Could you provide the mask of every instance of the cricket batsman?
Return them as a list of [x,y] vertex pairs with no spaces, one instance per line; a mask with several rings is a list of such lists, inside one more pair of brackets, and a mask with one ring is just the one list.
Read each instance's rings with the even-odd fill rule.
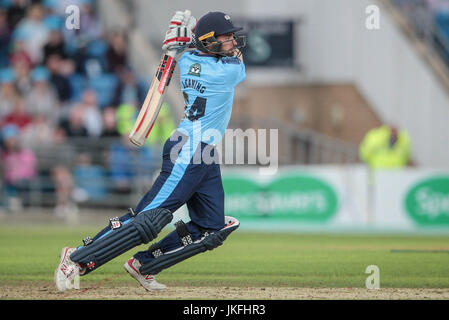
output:
[[[156,281],[155,276],[163,270],[207,250],[212,250],[223,244],[228,235],[239,227],[239,221],[224,214],[224,194],[218,157],[215,146],[224,135],[232,112],[234,87],[246,78],[245,67],[240,50],[245,44],[245,37],[234,35],[243,28],[234,26],[229,15],[221,12],[209,12],[197,21],[193,16],[185,17],[183,12],[177,11],[171,20],[162,48],[164,50],[178,50],[182,54],[178,60],[181,88],[186,103],[184,115],[177,129],[165,143],[163,149],[161,171],[150,190],[146,193],[135,208],[119,218],[110,219],[109,225],[92,238],[88,237],[83,240],[84,245],[76,248],[64,246],[54,277],[57,290],[62,291],[73,287],[69,284],[78,275],[83,276],[118,256],[139,245],[148,243],[155,239],[163,228],[172,221],[174,212],[183,205],[187,204],[190,220],[186,224],[181,220],[175,223],[175,230],[157,242],[152,243],[147,250],[135,253],[124,265],[125,270],[147,290],[161,290],[167,287]],[[211,143],[211,136],[200,134],[206,130],[218,132]],[[206,153],[217,161],[205,161],[202,156]],[[195,50],[185,51],[189,46]]]

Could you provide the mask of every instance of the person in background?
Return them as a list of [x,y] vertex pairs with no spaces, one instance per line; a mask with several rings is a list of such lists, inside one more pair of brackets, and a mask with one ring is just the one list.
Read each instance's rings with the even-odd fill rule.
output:
[[88,133],[83,121],[83,109],[77,106],[73,106],[70,111],[68,117],[61,120],[58,126],[64,132],[64,136],[68,138],[79,137],[87,137]]
[[46,20],[46,24],[49,30],[49,35],[48,40],[43,47],[43,64],[46,64],[48,57],[52,55],[58,55],[63,59],[67,59],[68,57],[65,47],[65,42],[63,36],[61,32],[61,23],[57,16],[53,18]]
[[109,42],[109,47],[106,53],[107,60],[108,66],[108,72],[118,72],[124,68],[126,68],[128,60],[127,43],[125,35],[119,32],[113,32],[109,35],[108,44]]
[[32,87],[31,73],[32,65],[31,59],[22,51],[17,51],[11,55],[9,60],[11,68],[14,70],[16,76],[15,80],[15,84],[19,94],[23,97],[27,95],[31,91]]
[[11,30],[15,28],[20,21],[25,17],[27,5],[28,5],[28,1],[26,0],[12,0],[12,1],[11,5],[7,8],[7,13],[8,23],[9,27]]
[[0,8],[0,68],[3,68],[8,66],[8,58],[9,50],[11,35],[11,30],[8,25],[7,15],[6,11]]
[[21,132],[26,127],[33,122],[33,117],[29,114],[25,107],[23,99],[18,98],[15,103],[11,112],[3,117],[0,121],[1,127],[6,126],[12,124],[18,127]]
[[108,160],[108,166],[111,189],[117,194],[129,194],[136,186],[132,184],[136,179],[149,178],[148,172],[148,168],[152,166],[153,157],[150,149],[145,145],[137,149],[130,141],[128,137],[128,133],[124,133],[119,139],[111,143],[108,151],[109,155]]
[[31,56],[28,51],[27,46],[27,42],[31,35],[24,30],[18,30],[16,29],[11,36],[9,64],[13,66],[15,60],[19,59],[25,61],[28,65],[31,70],[35,64],[33,61]]
[[103,130],[101,136],[103,138],[116,138],[120,137],[120,135],[117,129],[116,109],[114,107],[110,106],[103,109],[102,114]]
[[26,104],[28,112],[34,116],[43,116],[51,120],[52,123],[56,122],[60,109],[57,93],[49,81],[50,79],[50,75],[48,71],[45,67],[41,66],[34,69],[31,73],[31,78],[33,85],[32,89],[26,96]]
[[14,83],[16,76],[14,70],[10,68],[0,69],[0,119],[7,115],[12,111],[17,99],[19,98],[19,96]]
[[22,146],[20,142],[20,132],[18,127],[12,124],[10,124],[3,127],[1,131],[2,135],[2,144],[1,159],[3,170],[3,174],[6,192],[10,211],[16,211],[21,209],[23,204],[26,207],[29,203],[31,187],[31,183],[35,180],[37,172],[37,159],[33,151]]
[[49,80],[56,90],[58,94],[58,98],[61,103],[66,103],[71,99],[72,91],[70,84],[69,79],[70,74],[74,72],[74,63],[68,59],[64,60],[59,54],[50,54],[47,58],[45,66],[50,74]]
[[103,126],[102,121],[102,117],[100,109],[97,102],[97,97],[96,92],[90,89],[86,89],[83,93],[82,97],[82,101],[74,107],[78,107],[82,109],[83,117],[83,122],[84,126],[87,130],[88,136],[91,137],[98,137],[101,135]]
[[368,132],[360,145],[360,158],[372,169],[390,169],[401,168],[407,165],[410,159],[410,155],[411,151],[409,134],[405,130],[401,130],[392,125],[383,125]]
[[80,26],[83,26],[84,30],[80,36],[82,36],[84,41],[88,42],[95,41],[103,36],[103,28],[97,12],[95,6],[95,1],[91,0],[82,0],[80,10]]
[[51,173],[51,180],[53,183],[56,195],[56,204],[54,209],[54,213],[56,217],[63,218],[67,218],[74,215],[77,216],[78,210],[73,194],[74,188],[74,184],[73,177],[69,169],[65,164],[59,164],[52,168]]
[[49,31],[47,27],[43,23],[44,12],[43,7],[39,4],[33,4],[26,10],[26,15],[18,24],[13,34],[18,33],[23,33],[28,37],[25,43],[25,48],[27,52],[30,56],[34,65],[36,65],[42,62],[43,56],[43,47],[47,41],[49,35]]
[[410,139],[408,133],[404,130],[399,130],[396,126],[384,124],[379,127],[371,129],[365,136],[360,145],[359,150],[360,159],[366,163],[369,169],[368,176],[368,190],[367,205],[368,211],[367,213],[369,221],[373,219],[375,210],[376,186],[376,171],[380,169],[389,170],[395,170],[405,167],[410,160]]
[[72,174],[74,179],[74,197],[77,202],[92,201],[101,201],[106,200],[107,192],[107,181],[106,183],[104,168],[96,163],[94,163],[90,154],[86,152],[82,152],[77,155],[75,165],[72,170]]
[[162,105],[158,115],[158,117],[152,129],[150,134],[147,139],[146,144],[150,146],[161,147],[165,142],[171,135],[176,128],[174,119],[171,114],[170,107],[165,101]]
[[[43,115],[38,115],[33,117],[33,121],[22,130],[21,135],[21,139],[23,146],[34,150],[39,149],[41,152],[43,148],[50,148],[54,146],[55,138],[55,130],[54,125],[50,122],[48,118]],[[52,157],[53,153],[48,156]]]
[[127,103],[128,104],[122,104],[117,107],[116,113],[117,125],[117,129],[120,135],[123,135],[128,134],[131,132],[134,125],[138,110],[135,105]]
[[144,100],[147,92],[149,88],[143,89],[139,84],[136,75],[128,66],[119,70],[119,80],[118,85],[115,91],[111,104],[117,106],[124,104],[131,104],[140,107]]

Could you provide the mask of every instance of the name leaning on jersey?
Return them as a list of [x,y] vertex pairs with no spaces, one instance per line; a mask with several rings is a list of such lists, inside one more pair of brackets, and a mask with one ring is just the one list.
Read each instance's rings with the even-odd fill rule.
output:
[[200,92],[200,93],[204,93],[204,92],[206,89],[205,85],[204,87],[198,80],[189,79],[189,78],[182,81],[182,83],[183,89],[187,88],[191,88]]

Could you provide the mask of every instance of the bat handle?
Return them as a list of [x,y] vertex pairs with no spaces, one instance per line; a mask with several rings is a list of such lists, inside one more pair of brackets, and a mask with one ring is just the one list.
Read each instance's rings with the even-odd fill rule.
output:
[[165,54],[173,58],[175,58],[178,53],[178,51],[176,50],[167,50]]

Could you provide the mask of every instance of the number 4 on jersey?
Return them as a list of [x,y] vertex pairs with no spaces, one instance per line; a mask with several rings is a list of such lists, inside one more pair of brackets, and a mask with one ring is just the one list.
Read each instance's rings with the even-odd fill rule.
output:
[[[196,97],[196,98],[187,113],[187,118],[191,121],[193,121],[197,120],[205,115],[205,111],[207,99],[205,98],[200,97]],[[186,92],[185,94],[184,92],[184,97],[187,103],[187,101],[188,101]]]

